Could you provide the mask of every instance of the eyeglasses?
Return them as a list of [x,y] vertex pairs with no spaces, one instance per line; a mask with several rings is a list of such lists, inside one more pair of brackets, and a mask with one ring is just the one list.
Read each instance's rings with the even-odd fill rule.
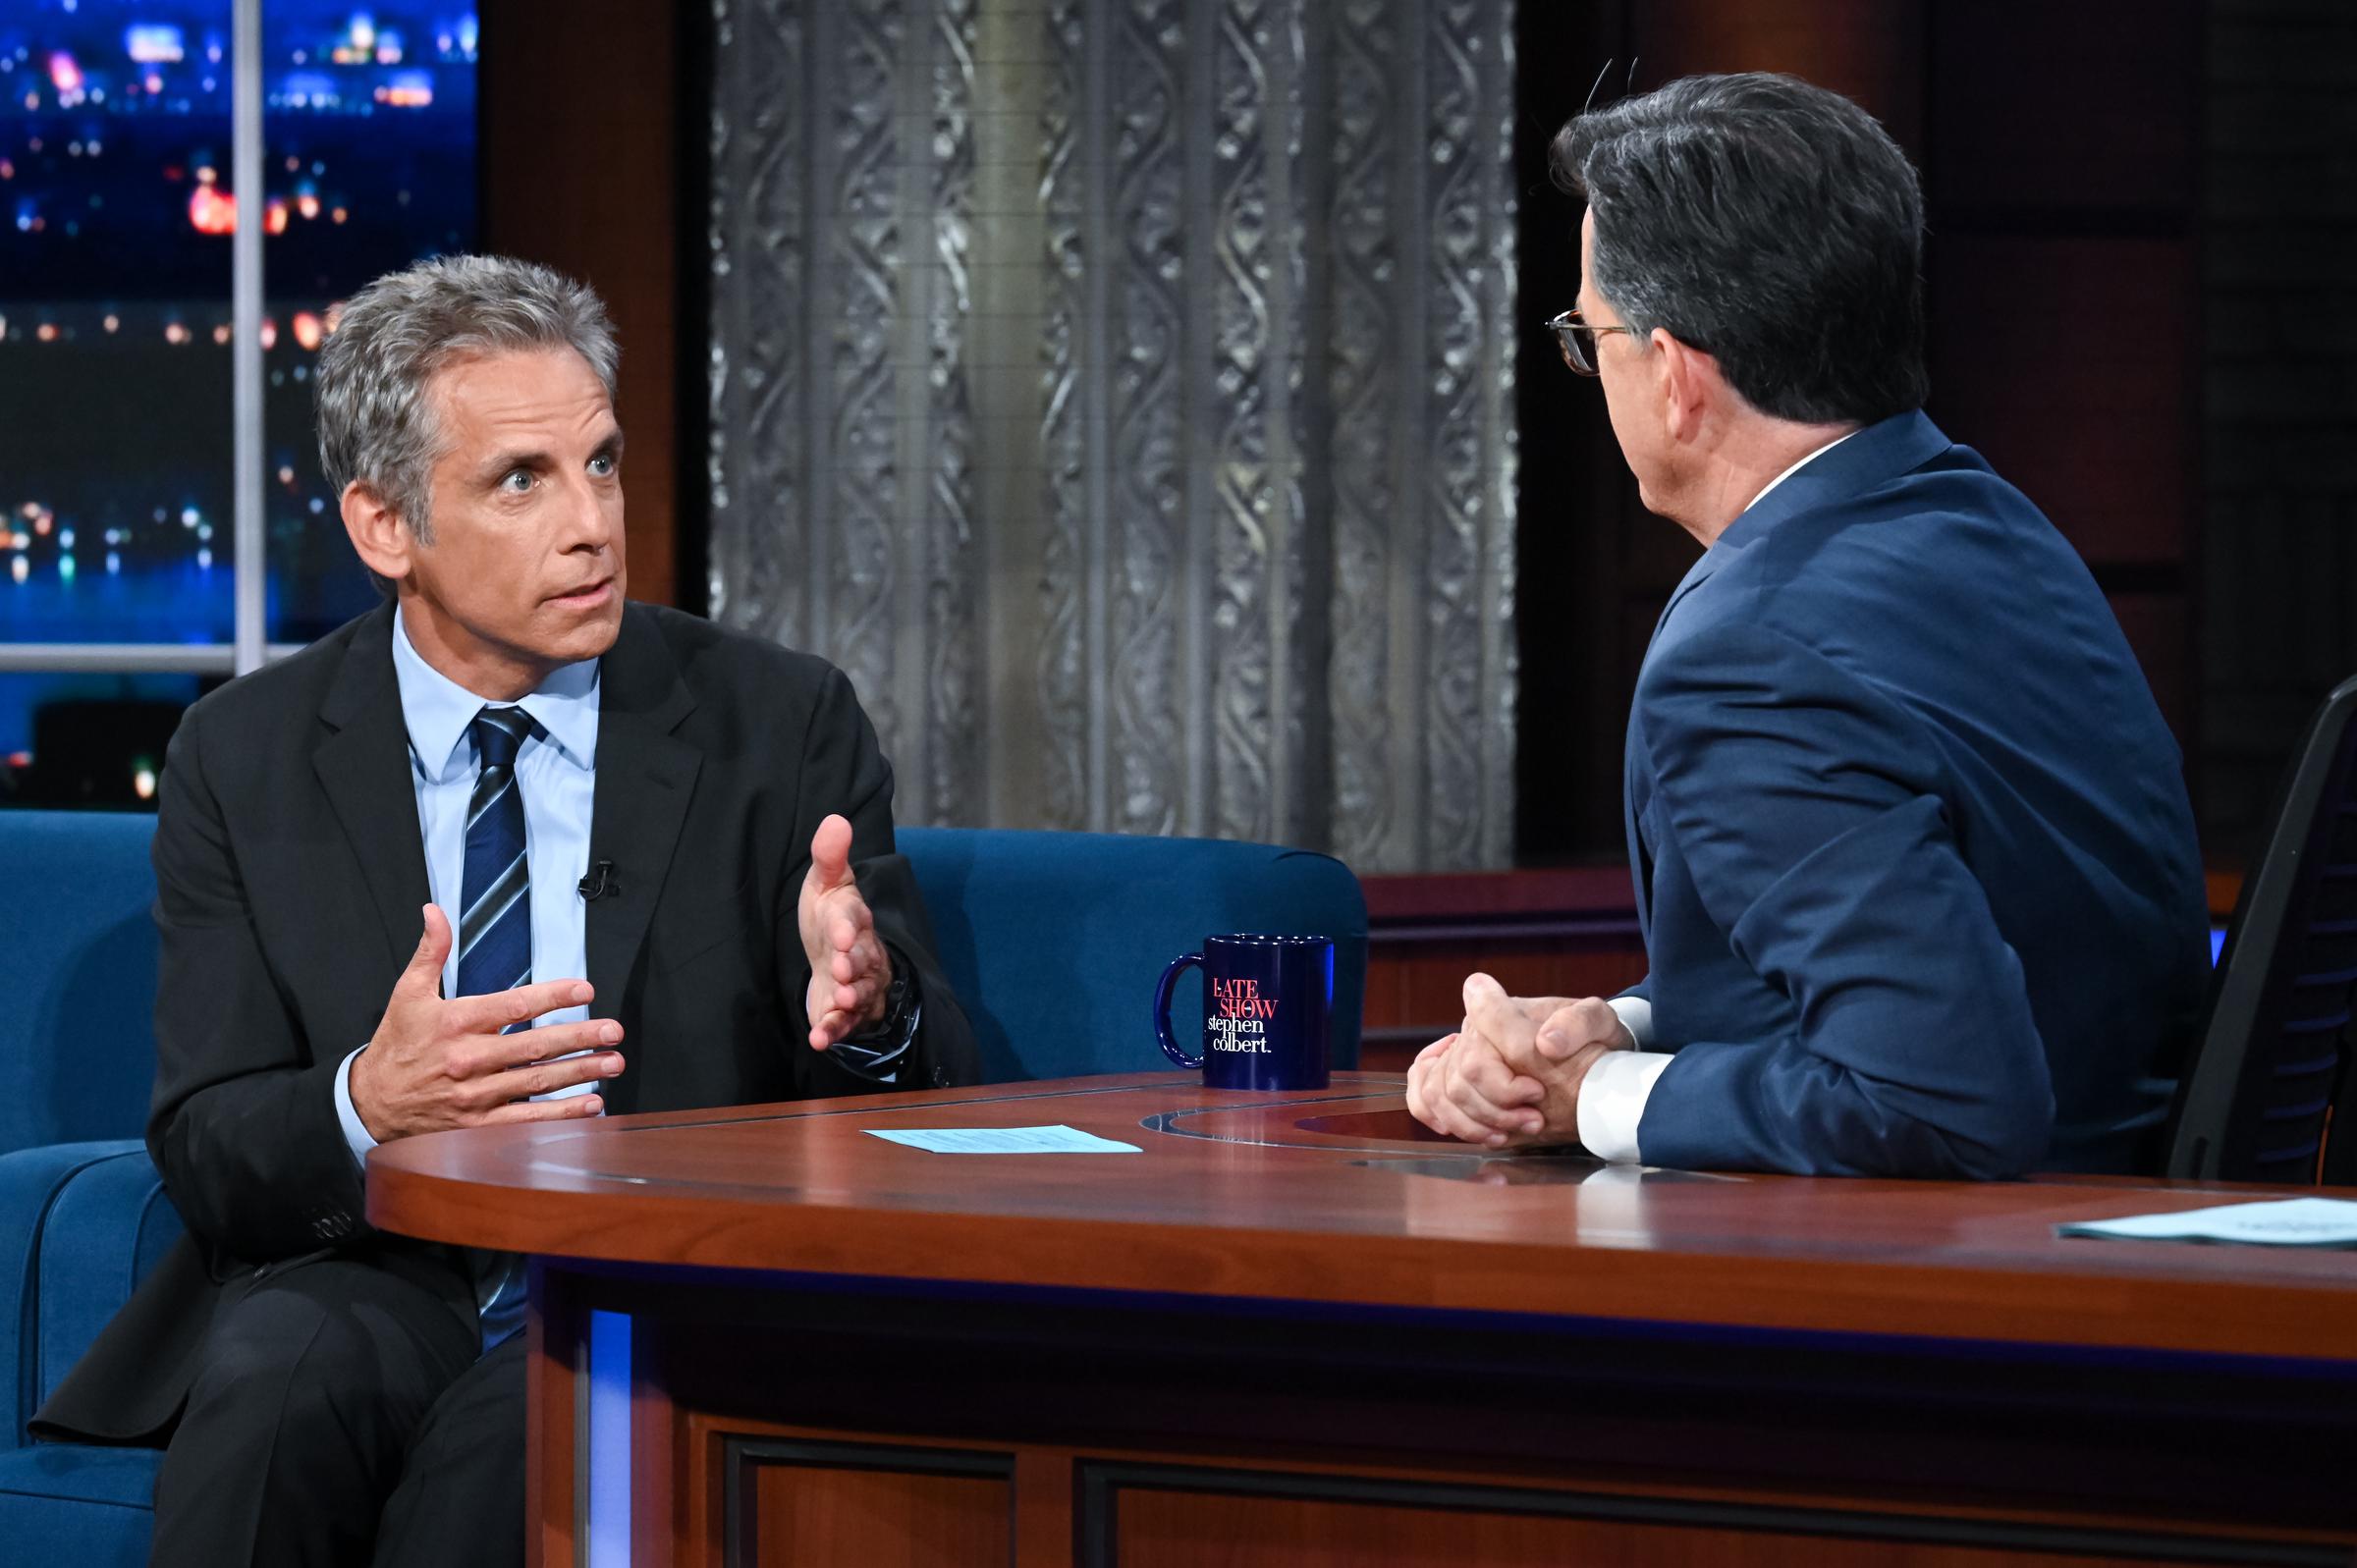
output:
[[1635,336],[1634,329],[1623,325],[1592,325],[1580,320],[1577,308],[1560,314],[1545,323],[1557,336],[1563,360],[1568,368],[1580,375],[1594,377],[1599,374],[1595,350],[1595,338],[1602,334],[1620,333]]

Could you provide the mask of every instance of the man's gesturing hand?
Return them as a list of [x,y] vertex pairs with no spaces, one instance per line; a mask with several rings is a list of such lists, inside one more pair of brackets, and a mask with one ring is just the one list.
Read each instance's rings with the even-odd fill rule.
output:
[[427,904],[421,943],[397,982],[374,1037],[353,1061],[348,1085],[354,1108],[377,1141],[463,1126],[595,1115],[603,1102],[596,1093],[537,1102],[529,1097],[616,1076],[624,1066],[620,1054],[602,1048],[619,1043],[623,1029],[612,1020],[593,1019],[502,1035],[508,1025],[590,1000],[593,992],[584,980],[561,980],[529,985],[493,995],[442,1000],[438,983],[453,941],[447,916],[435,905]]
[[812,1049],[822,1050],[882,1020],[893,976],[890,954],[875,930],[872,915],[858,890],[849,860],[853,835],[846,817],[830,814],[819,826],[811,842],[811,864],[799,896],[798,925],[811,975],[806,1000]]
[[1635,1043],[1615,1011],[1602,999],[1512,999],[1489,975],[1476,973],[1463,986],[1466,1018],[1459,1031],[1427,1047],[1409,1067],[1407,1106],[1419,1121],[1446,1135],[1493,1147],[1576,1141],[1578,1091],[1591,1063],[1607,1051],[1632,1049]]

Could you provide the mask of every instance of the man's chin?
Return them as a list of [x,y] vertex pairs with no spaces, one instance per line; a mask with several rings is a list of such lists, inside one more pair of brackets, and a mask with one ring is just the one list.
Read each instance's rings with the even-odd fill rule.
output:
[[547,656],[562,664],[602,657],[617,642],[625,604],[618,590],[607,597],[607,602],[588,611],[568,611],[556,602],[547,607],[562,623],[550,626],[542,645]]
[[583,628],[585,635],[594,645],[579,657],[601,657],[612,649],[619,637],[624,602],[618,593],[609,612]]

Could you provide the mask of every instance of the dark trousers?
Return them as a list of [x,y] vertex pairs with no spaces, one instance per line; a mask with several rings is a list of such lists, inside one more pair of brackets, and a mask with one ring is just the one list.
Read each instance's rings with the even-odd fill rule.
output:
[[457,1307],[469,1298],[458,1263],[438,1250],[405,1248],[370,1254],[321,1257],[265,1271],[223,1302],[209,1332],[193,1385],[157,1479],[153,1563],[518,1565],[523,1557],[524,1336],[518,1332],[486,1355],[475,1316]]

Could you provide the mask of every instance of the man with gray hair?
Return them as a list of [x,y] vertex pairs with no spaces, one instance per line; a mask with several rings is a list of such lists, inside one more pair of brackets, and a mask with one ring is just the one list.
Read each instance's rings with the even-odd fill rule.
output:
[[1613,428],[1646,504],[1706,547],[1666,607],[1640,671],[1624,742],[1627,837],[1650,974],[1615,999],[1511,999],[1487,975],[1467,979],[1463,1028],[1424,1051],[1410,1069],[1410,1108],[1436,1130],[1492,1146],[1578,1141],[1601,1158],[1674,1166],[1941,1177],[2005,1177],[2036,1167],[2124,1171],[2144,1159],[2207,976],[2204,891],[2179,754],[2113,617],[2086,568],[2034,505],[1923,416],[1922,210],[1915,173],[1881,126],[1847,99],[1783,76],[1693,78],[1572,120],[1552,149],[1558,180],[1587,199],[1577,306],[1552,321],[1569,369],[1600,380]]
[[362,1217],[362,1161],[376,1142],[452,1128],[974,1082],[979,1064],[972,1033],[935,963],[926,912],[893,838],[891,771],[846,678],[824,663],[659,607],[628,603],[615,341],[596,296],[544,267],[461,255],[382,279],[350,300],[318,365],[319,443],[350,538],[389,600],[287,662],[234,682],[191,708],[170,747],[154,849],[161,949],[149,1149],[189,1231],[36,1418],[43,1433],[169,1444],[156,1492],[156,1562],[517,1563],[524,1545],[521,1274],[518,1259],[375,1232]]

